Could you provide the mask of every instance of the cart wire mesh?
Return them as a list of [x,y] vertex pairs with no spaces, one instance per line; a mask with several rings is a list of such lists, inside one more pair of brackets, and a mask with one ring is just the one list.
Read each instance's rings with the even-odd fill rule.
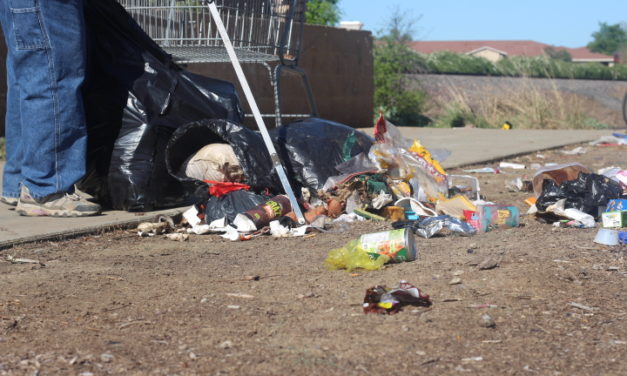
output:
[[[208,0],[117,0],[150,37],[180,63],[228,62],[229,58],[208,8]],[[214,0],[240,62],[245,63],[257,63],[283,60],[298,55],[300,46],[292,36],[295,28],[294,16],[300,19],[305,8],[295,0]]]

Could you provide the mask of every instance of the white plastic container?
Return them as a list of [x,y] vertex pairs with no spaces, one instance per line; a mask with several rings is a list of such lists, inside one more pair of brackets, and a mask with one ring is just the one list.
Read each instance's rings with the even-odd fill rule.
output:
[[594,242],[600,244],[610,246],[614,246],[618,245],[618,231],[604,228],[600,228],[597,233],[595,237]]

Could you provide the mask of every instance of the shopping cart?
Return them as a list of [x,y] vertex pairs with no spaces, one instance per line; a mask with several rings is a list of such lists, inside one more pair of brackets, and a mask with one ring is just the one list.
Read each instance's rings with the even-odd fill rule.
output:
[[[301,44],[306,0],[118,0],[148,35],[167,52],[173,55],[175,61],[181,64],[231,62],[268,151],[274,167],[290,200],[299,222],[304,223],[304,218],[278,155],[267,131],[263,117],[274,117],[277,126],[281,125],[281,117],[300,117],[317,116],[317,109],[306,74],[298,66]],[[240,63],[260,63],[267,69],[274,94],[275,107],[274,114],[261,114]],[[302,80],[312,114],[282,114],[281,107],[280,78],[284,69],[298,75]]]
[[[216,20],[211,14],[209,3],[215,4],[223,24],[235,51],[238,61],[245,64],[260,64],[266,68],[274,94],[274,113],[261,114],[265,118],[274,118],[276,126],[280,126],[283,118],[299,118],[317,116],[317,108],[306,73],[298,65],[301,48],[306,0],[118,0],[148,35],[180,64],[209,63],[230,62],[224,41],[219,32]],[[294,113],[286,114],[281,111],[281,89],[280,81],[285,69],[288,74],[294,74],[301,79],[310,113]]]

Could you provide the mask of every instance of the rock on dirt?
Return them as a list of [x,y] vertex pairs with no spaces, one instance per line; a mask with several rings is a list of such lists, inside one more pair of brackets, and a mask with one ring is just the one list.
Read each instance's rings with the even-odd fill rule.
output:
[[482,314],[480,318],[480,326],[487,328],[492,328],[496,327],[496,323],[492,317],[490,315],[486,314]]

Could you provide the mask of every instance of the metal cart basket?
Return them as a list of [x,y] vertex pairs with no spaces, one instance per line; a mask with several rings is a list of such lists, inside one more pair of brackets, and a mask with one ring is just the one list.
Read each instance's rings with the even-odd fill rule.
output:
[[[271,158],[274,167],[291,202],[293,210],[301,223],[305,221],[282,164],[268,133],[262,117],[274,117],[278,127],[281,123],[281,116],[298,117],[316,115],[317,111],[306,73],[298,66],[306,0],[118,0],[145,32],[180,63],[192,63],[231,62]],[[268,71],[275,98],[275,114],[261,115],[240,63],[261,63]],[[312,114],[282,114],[281,110],[280,79],[283,68],[299,75],[303,82]],[[276,66],[272,70],[271,62]]]
[[[262,114],[263,117],[273,117],[277,126],[281,125],[282,117],[296,118],[317,115],[317,109],[307,76],[303,70],[298,67],[298,60],[300,55],[306,0],[118,0],[148,35],[167,52],[173,55],[175,61],[182,64],[228,62],[230,61],[224,42],[218,30],[218,26],[207,4],[214,3],[240,63],[250,63],[261,64],[266,68],[274,94],[275,109],[273,114]],[[284,69],[301,78],[311,113],[305,114],[284,114],[281,110],[280,80]]]

